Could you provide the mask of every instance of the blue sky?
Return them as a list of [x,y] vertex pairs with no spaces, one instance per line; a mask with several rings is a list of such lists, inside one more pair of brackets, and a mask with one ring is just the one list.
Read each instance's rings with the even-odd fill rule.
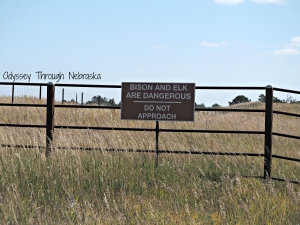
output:
[[[47,73],[64,73],[66,77],[58,83],[91,83],[119,85],[123,82],[192,82],[199,86],[264,86],[268,85],[300,91],[300,0],[203,0],[179,1],[173,0],[129,1],[75,1],[15,1],[11,1],[0,1],[0,81],[9,81],[2,78],[5,70],[14,74],[27,73],[31,74],[31,82],[48,82],[52,80],[38,80],[36,71]],[[196,102],[211,106],[214,102],[226,106],[236,95],[243,94],[255,101],[262,92],[244,91],[196,91]],[[85,73],[101,73],[101,80],[87,81],[69,80],[67,75],[70,71]],[[115,89],[98,91],[85,89],[84,92],[93,95],[100,95],[120,100],[120,91]],[[286,94],[274,93],[280,98],[286,98]],[[292,96],[300,101],[300,96]],[[81,88],[74,91],[83,91]]]

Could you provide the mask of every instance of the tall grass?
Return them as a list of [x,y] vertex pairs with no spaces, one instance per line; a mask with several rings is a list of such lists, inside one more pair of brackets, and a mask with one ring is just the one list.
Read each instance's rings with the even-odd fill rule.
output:
[[[155,165],[155,155],[148,153],[93,151],[55,150],[50,158],[45,158],[45,149],[7,148],[0,148],[0,221],[4,224],[300,224],[300,186],[289,182],[267,181],[244,177],[246,176],[263,176],[263,157],[160,154],[157,168]],[[159,148],[169,150],[243,152],[263,153],[264,135],[220,134],[160,133]],[[104,131],[56,129],[54,133],[54,146],[126,149],[155,149],[155,136],[154,132]],[[260,113],[200,113],[195,114],[195,122],[160,122],[160,127],[165,128],[191,129],[264,130],[264,115]],[[70,125],[155,128],[155,122],[139,121],[120,121],[119,110],[85,109],[69,109],[57,108],[55,112],[55,125]],[[0,127],[0,144],[16,144],[45,146],[45,129]],[[5,123],[45,124],[45,109],[40,108],[1,107],[0,118]],[[300,180],[300,167],[299,163],[277,159],[273,159],[273,176],[293,180]],[[279,137],[274,137],[274,154],[300,158],[300,141]],[[274,130],[278,132],[299,135],[299,120],[289,117],[275,115],[274,120]],[[288,105],[275,105],[279,108]]]

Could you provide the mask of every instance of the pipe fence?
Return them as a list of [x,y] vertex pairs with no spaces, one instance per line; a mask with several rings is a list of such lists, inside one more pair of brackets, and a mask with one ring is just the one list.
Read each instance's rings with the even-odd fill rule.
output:
[[[15,106],[24,107],[42,107],[46,108],[46,125],[40,125],[16,124],[0,123],[0,126],[13,127],[21,127],[42,128],[46,128],[46,146],[37,146],[1,144],[2,147],[31,148],[42,148],[46,149],[46,156],[49,157],[53,149],[65,149],[65,147],[57,147],[53,146],[53,134],[55,129],[80,129],[120,131],[155,132],[155,150],[123,149],[112,149],[90,148],[70,147],[74,150],[95,150],[118,151],[141,152],[150,152],[155,153],[155,163],[158,164],[159,154],[167,153],[176,154],[189,154],[216,155],[239,156],[264,157],[264,179],[283,180],[283,179],[272,177],[272,158],[276,158],[289,161],[300,162],[300,159],[272,154],[273,140],[273,136],[278,136],[295,139],[300,139],[300,136],[286,134],[273,132],[273,115],[277,114],[296,117],[300,117],[300,114],[298,114],[273,110],[273,92],[277,91],[296,94],[300,94],[300,91],[288,90],[289,89],[274,88],[269,85],[265,87],[256,86],[258,87],[218,86],[196,86],[195,90],[264,90],[266,98],[265,101],[265,109],[255,109],[234,107],[228,108],[195,108],[195,111],[212,112],[216,111],[223,112],[240,112],[265,113],[265,127],[264,131],[218,130],[178,129],[167,129],[159,128],[159,121],[156,121],[156,128],[141,128],[119,127],[72,126],[59,125],[55,125],[54,118],[54,114],[55,108],[84,108],[121,109],[121,106],[84,105],[82,100],[81,105],[77,105],[64,104],[64,97],[62,97],[62,104],[55,104],[55,87],[77,87],[100,88],[115,88],[120,89],[122,85],[100,85],[80,84],[26,83],[0,82],[0,85],[12,85],[12,103],[0,103],[1,107]],[[173,132],[196,133],[217,133],[248,134],[255,134],[264,135],[264,153],[241,153],[219,152],[182,151],[168,150],[159,150],[159,132]],[[18,85],[40,86],[40,94],[43,86],[47,88],[47,100],[46,104],[34,104],[14,103],[14,87]],[[293,183],[300,184],[300,181],[288,181]],[[41,98],[41,93],[38,97]],[[65,94],[63,90],[62,95]],[[83,100],[83,92],[82,97]]]

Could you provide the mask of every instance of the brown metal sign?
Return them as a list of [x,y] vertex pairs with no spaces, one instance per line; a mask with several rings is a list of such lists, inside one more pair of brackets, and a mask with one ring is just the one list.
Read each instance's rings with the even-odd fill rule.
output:
[[176,121],[194,121],[195,99],[195,83],[139,83],[123,82],[122,85],[121,110],[121,119],[134,120]]

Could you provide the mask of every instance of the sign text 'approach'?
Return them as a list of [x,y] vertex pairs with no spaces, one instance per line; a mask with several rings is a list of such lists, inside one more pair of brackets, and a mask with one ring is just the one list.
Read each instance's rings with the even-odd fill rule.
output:
[[143,83],[123,82],[122,85],[121,108],[121,119],[128,120],[144,120],[167,121],[194,121],[195,99],[195,83]]

